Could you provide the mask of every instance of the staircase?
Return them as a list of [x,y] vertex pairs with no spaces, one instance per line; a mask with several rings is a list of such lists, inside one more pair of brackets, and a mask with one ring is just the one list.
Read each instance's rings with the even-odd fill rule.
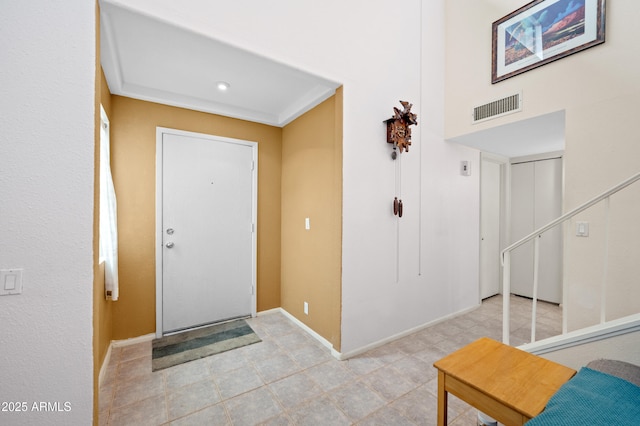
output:
[[[511,294],[511,253],[517,248],[532,241],[534,248],[533,297],[531,311],[530,343],[520,347],[533,353],[543,353],[577,344],[581,344],[627,333],[640,333],[640,301],[635,302],[635,312],[621,318],[611,318],[611,314],[607,312],[607,295],[612,273],[611,260],[611,249],[616,242],[619,233],[615,233],[616,238],[612,240],[612,225],[618,231],[622,225],[615,221],[619,215],[612,213],[611,198],[640,180],[640,172],[545,225],[504,249],[501,255],[503,267],[503,295]],[[603,217],[596,227],[592,227],[592,233],[595,237],[589,243],[602,243],[601,270],[599,274],[599,321],[569,331],[569,295],[571,291],[580,292],[575,279],[569,280],[566,266],[563,280],[562,331],[560,335],[536,342],[536,321],[538,313],[538,288],[540,237],[546,232],[558,226],[564,227],[565,242],[564,253],[565,260],[570,249],[580,249],[576,243],[574,248],[569,243],[576,233],[590,232],[574,220],[576,216],[595,207],[602,207]],[[510,334],[511,314],[510,297],[503,297],[503,334],[502,339],[505,344],[510,344]],[[640,207],[640,198],[625,202]],[[636,276],[632,285],[640,287],[640,279]],[[585,322],[582,320],[573,320],[573,324]],[[639,241],[634,244],[636,250],[640,245]],[[640,263],[640,256],[634,263]],[[634,192],[628,191],[632,196]],[[637,222],[631,224],[637,226]],[[590,269],[594,265],[588,265]]]

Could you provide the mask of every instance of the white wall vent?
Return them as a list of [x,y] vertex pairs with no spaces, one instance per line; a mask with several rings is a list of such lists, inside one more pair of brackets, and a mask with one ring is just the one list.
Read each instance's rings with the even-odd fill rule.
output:
[[474,107],[472,113],[472,124],[492,119],[509,114],[521,111],[522,109],[522,92],[510,96],[487,103],[486,104]]

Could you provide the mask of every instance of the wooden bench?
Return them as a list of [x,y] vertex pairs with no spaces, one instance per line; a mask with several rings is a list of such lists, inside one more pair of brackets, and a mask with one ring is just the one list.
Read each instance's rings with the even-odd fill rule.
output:
[[521,425],[541,412],[549,399],[563,384],[576,374],[575,370],[487,338],[482,338],[433,363],[438,370],[438,426],[447,425],[447,405],[448,392],[453,394],[506,426]]

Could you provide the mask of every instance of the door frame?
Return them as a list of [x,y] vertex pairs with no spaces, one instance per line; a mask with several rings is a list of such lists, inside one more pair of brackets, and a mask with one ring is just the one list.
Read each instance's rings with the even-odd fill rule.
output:
[[257,221],[258,169],[258,143],[256,142],[188,131],[161,127],[156,127],[156,213],[155,217],[156,223],[155,241],[156,263],[156,338],[163,337],[163,225],[163,198],[162,194],[163,186],[163,135],[168,134],[237,144],[251,147],[253,156],[252,185],[252,284],[251,317],[257,316],[257,235],[258,225]]
[[[500,165],[499,190],[499,204],[500,216],[498,234],[499,248],[500,252],[505,246],[507,239],[508,227],[505,225],[509,222],[508,200],[509,192],[510,174],[509,159],[503,156],[486,152],[481,152],[480,165],[481,169],[483,161],[488,161]],[[499,252],[497,261],[500,266],[498,289],[498,294],[502,294],[503,290],[503,278],[500,255]],[[482,250],[482,219],[480,216],[479,241],[480,245],[479,247],[480,257]],[[482,298],[482,284],[481,279],[483,271],[479,270],[479,298],[481,304]],[[480,215],[482,215],[482,199],[480,202]],[[482,262],[479,262],[479,268],[482,268]],[[482,169],[479,176],[482,180]],[[483,185],[480,181],[480,187]],[[482,191],[479,196],[482,197]]]

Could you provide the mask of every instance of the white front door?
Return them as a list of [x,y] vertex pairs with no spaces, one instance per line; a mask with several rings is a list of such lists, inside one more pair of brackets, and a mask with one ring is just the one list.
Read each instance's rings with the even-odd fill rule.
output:
[[157,291],[157,335],[243,316],[255,314],[255,224],[257,143],[158,128],[158,170],[157,245],[158,276]]

